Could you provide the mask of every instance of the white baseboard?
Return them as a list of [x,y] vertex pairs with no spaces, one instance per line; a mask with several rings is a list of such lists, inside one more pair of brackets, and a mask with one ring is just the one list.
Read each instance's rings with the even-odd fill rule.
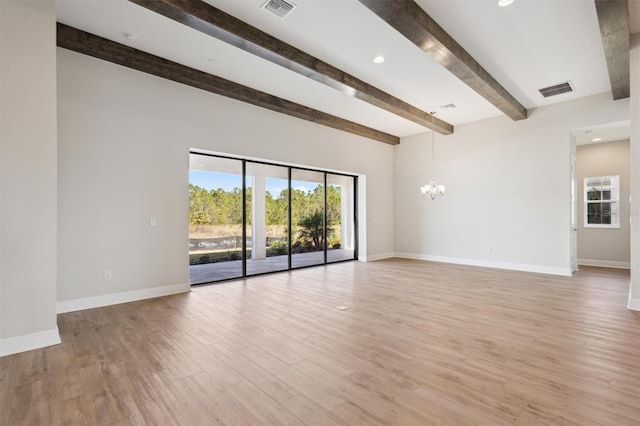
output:
[[189,284],[177,284],[167,286],[110,294],[105,295],[57,302],[57,313],[63,313],[108,306],[118,304],[147,299],[191,291]]
[[600,267],[622,269],[630,269],[630,262],[608,261],[604,260],[584,259],[578,259],[578,265],[589,266]]
[[506,262],[486,261],[488,260],[459,258],[411,253],[407,253],[397,252],[395,257],[419,260],[465,265],[519,271],[564,276],[573,276],[569,267],[565,268],[551,267]]
[[390,258],[395,257],[395,253],[391,252],[393,253],[386,253],[368,256],[363,257],[359,257],[359,260],[367,262],[376,261]]
[[14,337],[6,339],[0,340],[0,357],[13,354],[41,348],[62,343],[61,342],[57,326],[55,329]]

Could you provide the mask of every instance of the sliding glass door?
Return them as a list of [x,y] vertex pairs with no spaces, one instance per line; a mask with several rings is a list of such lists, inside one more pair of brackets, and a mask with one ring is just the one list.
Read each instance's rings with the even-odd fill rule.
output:
[[189,238],[190,282],[196,283],[243,277],[243,246],[243,177],[242,162],[219,157],[191,155],[190,162],[189,207]]
[[349,260],[357,259],[356,177],[352,176],[255,161],[192,153],[190,157],[189,230],[190,284],[198,284]]
[[315,171],[293,169],[291,185],[292,227],[292,268],[322,264],[325,263],[325,244],[327,233],[331,228],[327,229],[325,220],[324,197],[324,173]]
[[355,191],[354,180],[351,176],[347,176],[327,173],[327,219],[328,225],[332,230],[327,240],[327,261],[332,262],[353,259],[356,248],[355,207]]
[[289,269],[289,262],[288,225],[289,221],[288,192],[288,167],[246,162],[247,186],[247,200],[251,200],[246,206],[246,223],[247,235],[252,236],[247,241],[247,247],[251,247],[251,254],[247,263],[247,275],[252,275]]

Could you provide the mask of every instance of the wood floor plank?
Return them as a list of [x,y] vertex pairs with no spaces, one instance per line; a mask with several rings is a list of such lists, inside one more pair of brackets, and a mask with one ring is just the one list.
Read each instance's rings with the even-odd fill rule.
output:
[[283,425],[303,425],[302,421],[290,413],[275,401],[251,383],[247,381],[243,381],[228,388],[229,394],[241,404],[252,414],[261,420],[264,424]]
[[332,414],[340,419],[344,423],[349,425],[368,426],[383,426],[387,424],[385,421],[375,416],[367,410],[366,410],[350,401],[346,400],[344,403],[332,410]]
[[[136,423],[147,424],[170,425],[180,425],[171,412],[171,408],[166,403],[160,388],[154,386],[154,379],[151,377],[153,373],[142,372],[138,374],[119,374],[118,377],[116,387],[119,391],[118,395],[123,404],[126,408],[126,413],[133,417]],[[126,369],[122,368],[118,371],[126,371]]]
[[303,395],[298,395],[282,403],[282,406],[308,426],[341,425],[347,426],[348,425],[318,404]]
[[141,368],[139,363],[134,363],[122,361],[108,366],[109,378],[109,384],[108,389],[115,394],[122,405],[122,417],[113,423],[123,422],[137,425],[154,424],[178,424],[175,420],[161,399],[161,395],[156,388],[151,387],[152,382],[149,378],[155,371],[151,372],[145,368]]
[[15,380],[20,371],[18,364],[18,359],[21,354],[15,354],[10,356],[0,357],[0,425],[8,425],[12,411],[14,392],[15,394]]
[[69,369],[49,374],[47,378],[50,384],[49,397],[51,404],[65,401],[70,399],[74,399],[84,394],[84,389],[80,372],[80,370],[76,368],[69,368]]
[[565,393],[557,391],[552,395],[545,391],[526,386],[518,382],[511,382],[506,385],[506,391],[527,399],[530,403],[523,409],[536,417],[546,418],[548,414],[554,414],[552,418],[584,425],[590,424],[615,425],[632,424],[640,418],[635,415],[629,415],[629,407],[619,413],[615,404],[609,405],[612,401],[601,400],[582,392],[573,392],[569,391]]
[[345,377],[354,371],[354,367],[344,360],[339,359],[337,354],[329,350],[313,346],[307,341],[301,339],[297,339],[278,333],[269,332],[269,334],[265,333],[264,335],[277,339],[281,345],[289,349],[304,355],[305,359],[309,359],[319,364],[329,368],[335,373]]
[[129,414],[121,400],[119,395],[108,389],[104,389],[97,393],[90,395],[84,397],[84,402],[87,406],[92,420],[91,424],[107,425],[128,416]]
[[[49,402],[48,388],[49,384],[45,377],[44,378],[17,385],[14,389],[9,419],[7,425],[35,425],[46,424],[51,417],[51,406]],[[26,371],[32,371],[29,367]]]
[[418,424],[423,421],[418,417],[405,411],[388,399],[380,396],[380,395],[358,386],[347,378],[342,377],[319,365],[309,360],[305,360],[295,365],[296,368],[318,381],[344,398],[352,402],[372,415],[372,417],[378,418],[389,424]]
[[199,400],[193,396],[184,383],[177,378],[169,369],[152,374],[152,384],[157,390],[168,409],[179,424],[202,425],[209,423],[210,419],[209,413]]
[[92,424],[91,416],[87,409],[83,396],[77,396],[77,397],[54,403],[51,405],[52,413],[51,423],[54,425],[79,425]]
[[48,369],[47,362],[46,350],[32,350],[19,354],[18,359],[18,374],[15,379],[15,384],[18,385],[26,384],[40,379],[47,374]]
[[462,386],[455,386],[448,382],[434,379],[433,381],[422,385],[413,392],[414,395],[426,401],[437,405],[453,412],[470,423],[474,423],[475,419],[481,418],[493,425],[506,425],[513,424],[521,412],[516,408],[501,401],[500,398],[495,398],[472,391],[467,389]]
[[177,343],[188,347],[187,351],[190,357],[190,362],[194,363],[203,371],[207,373],[212,377],[223,387],[228,387],[243,380],[244,377],[208,349],[208,344],[204,345],[190,335],[185,335],[180,338]]
[[222,343],[218,343],[208,346],[211,352],[230,366],[248,381],[267,394],[271,398],[277,402],[285,401],[298,394],[297,390],[286,382],[279,378],[276,374],[258,365],[241,353]]
[[[344,402],[344,399],[335,395],[335,393],[318,382],[302,373],[298,370],[274,357],[256,346],[251,345],[242,349],[242,353],[255,363],[272,372],[281,380],[288,384],[298,392],[305,395],[315,401],[315,404],[320,406],[325,410],[329,411],[333,409]],[[303,403],[305,401],[299,400]],[[312,409],[312,407],[307,408]]]
[[181,379],[190,392],[200,401],[210,414],[210,418],[211,422],[223,425],[258,425],[263,422],[251,412],[245,408],[235,399],[218,383],[209,375],[209,374],[202,372]]
[[292,365],[305,359],[306,359],[306,356],[288,347],[283,346],[276,341],[261,336],[253,339],[253,344],[258,346],[264,351],[290,365]]
[[[29,424],[136,425],[220,424],[225,425],[319,424],[376,425],[595,425],[638,426],[640,411],[640,312],[627,310],[629,271],[584,267],[573,278],[398,259],[375,262],[349,262],[197,287],[189,293],[58,315],[61,345],[0,358],[0,426]],[[349,305],[348,311],[336,310],[337,305]]]
[[402,386],[398,386],[374,373],[367,373],[356,371],[347,378],[353,383],[368,391],[379,395],[383,400],[392,402],[402,410],[420,419],[425,424],[452,425],[470,425],[472,423],[457,415],[455,411],[433,404],[429,401],[422,400],[414,394],[415,389],[410,390]]

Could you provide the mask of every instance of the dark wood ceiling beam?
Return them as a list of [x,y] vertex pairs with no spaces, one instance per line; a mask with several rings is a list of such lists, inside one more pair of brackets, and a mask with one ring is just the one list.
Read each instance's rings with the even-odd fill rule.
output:
[[215,38],[335,89],[406,119],[443,134],[453,134],[452,125],[340,70],[292,46],[285,43],[262,31],[202,1],[186,0],[129,0],[132,2]]
[[358,0],[364,5],[429,55],[453,74],[508,116],[514,120],[519,120],[527,118],[527,110],[508,92],[459,44],[422,9],[412,0]]
[[210,92],[301,119],[389,144],[395,145],[399,143],[398,137],[292,102],[277,97],[189,67],[164,59],[68,26],[57,23],[57,46],[143,72]]
[[628,0],[595,0],[595,3],[599,24],[603,47],[606,59],[612,92],[614,100],[626,98],[630,97],[630,58],[629,56],[630,44],[629,11]]

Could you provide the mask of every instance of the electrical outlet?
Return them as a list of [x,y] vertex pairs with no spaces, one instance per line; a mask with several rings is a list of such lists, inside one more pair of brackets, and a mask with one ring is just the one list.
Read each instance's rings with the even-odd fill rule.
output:
[[151,217],[150,220],[150,226],[153,227],[157,227],[157,218],[155,217]]
[[112,278],[112,271],[110,270],[105,270],[104,273],[104,280],[111,280]]

